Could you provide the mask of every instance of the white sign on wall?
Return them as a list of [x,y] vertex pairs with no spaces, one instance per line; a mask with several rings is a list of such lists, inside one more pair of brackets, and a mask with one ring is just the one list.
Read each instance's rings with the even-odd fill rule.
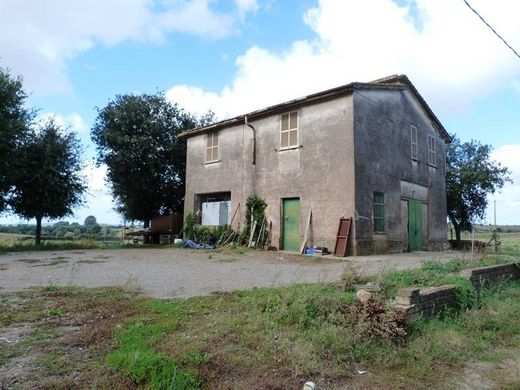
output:
[[231,212],[230,201],[218,201],[214,202],[202,202],[202,225],[208,225],[212,226],[229,224],[231,217]]

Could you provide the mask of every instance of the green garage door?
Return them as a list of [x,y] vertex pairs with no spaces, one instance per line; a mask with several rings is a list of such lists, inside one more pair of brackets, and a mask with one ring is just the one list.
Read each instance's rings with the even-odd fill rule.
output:
[[422,250],[422,236],[423,232],[422,223],[422,202],[417,200],[411,199],[408,202],[408,227],[409,251]]
[[297,198],[293,199],[283,199],[283,250],[298,251],[300,246],[300,200]]

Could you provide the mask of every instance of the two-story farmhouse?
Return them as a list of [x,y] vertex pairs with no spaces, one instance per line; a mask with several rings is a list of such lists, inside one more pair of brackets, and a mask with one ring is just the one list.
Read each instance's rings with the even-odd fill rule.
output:
[[408,78],[402,74],[366,83],[356,82],[269,107],[207,126],[186,131],[182,134],[187,138],[187,158],[185,214],[194,212],[201,216],[201,223],[208,225],[229,224],[236,209],[239,215],[232,222],[236,229],[244,222],[246,197],[253,194],[263,197],[267,203],[266,216],[272,224],[272,245],[280,249],[297,250],[303,238],[308,212],[312,208],[312,225],[309,232],[312,244],[334,248],[340,217],[353,218],[349,241],[349,254],[440,249],[446,241],[445,153],[450,136]]

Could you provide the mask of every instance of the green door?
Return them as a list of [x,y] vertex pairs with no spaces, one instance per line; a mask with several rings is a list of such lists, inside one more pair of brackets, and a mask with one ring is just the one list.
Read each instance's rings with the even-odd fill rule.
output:
[[300,246],[300,201],[297,197],[296,199],[283,199],[283,249],[291,251],[298,251]]
[[418,250],[422,250],[422,204],[419,200],[410,199],[408,202],[408,227],[409,249],[411,251]]

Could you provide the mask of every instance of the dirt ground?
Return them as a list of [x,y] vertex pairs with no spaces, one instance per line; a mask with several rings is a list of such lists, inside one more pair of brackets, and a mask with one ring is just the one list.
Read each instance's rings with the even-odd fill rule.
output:
[[233,250],[229,251],[201,251],[181,249],[118,249],[114,250],[93,250],[42,252],[19,252],[0,256],[0,292],[14,291],[51,285],[89,287],[116,286],[139,290],[146,295],[162,298],[206,295],[216,291],[227,291],[257,287],[270,287],[305,282],[325,282],[339,280],[345,268],[357,268],[362,274],[371,275],[396,269],[418,268],[426,260],[445,261],[470,255],[458,252],[421,252],[341,258],[329,256],[319,258],[302,256],[279,252],[266,252]]

